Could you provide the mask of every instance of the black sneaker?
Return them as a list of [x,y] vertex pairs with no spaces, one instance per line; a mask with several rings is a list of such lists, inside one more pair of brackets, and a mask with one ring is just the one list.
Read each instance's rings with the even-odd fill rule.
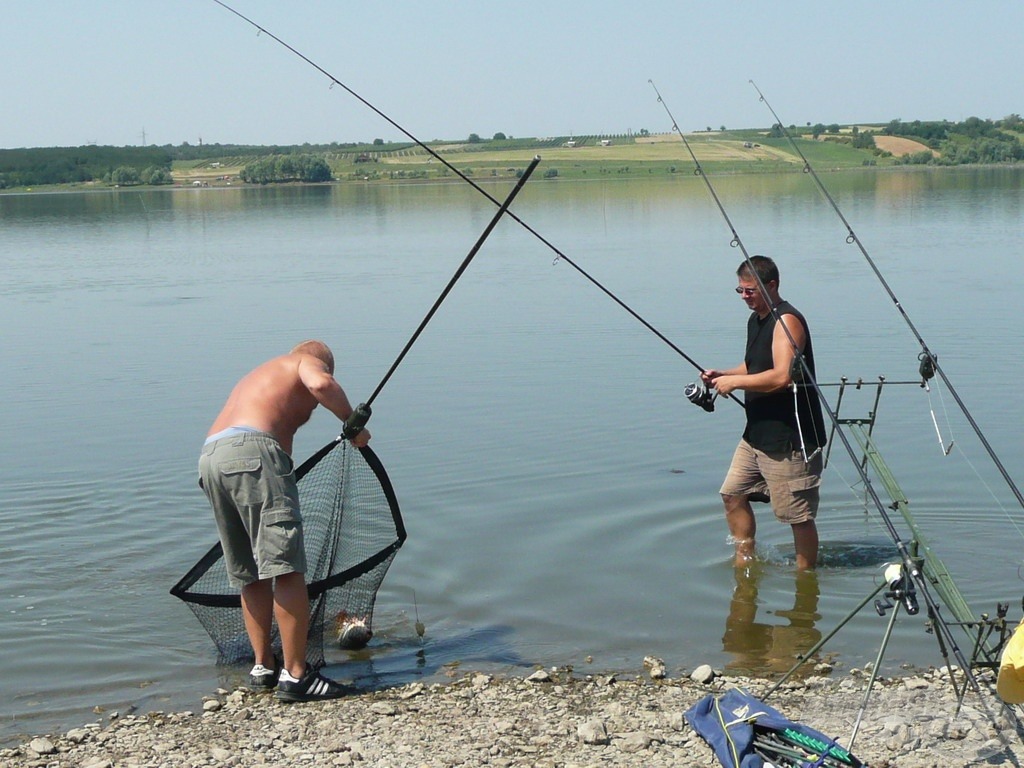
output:
[[278,700],[290,702],[301,702],[336,699],[350,693],[350,689],[321,675],[319,671],[307,665],[307,671],[301,679],[294,679],[286,669],[282,670],[278,679],[275,696]]
[[272,689],[277,685],[281,664],[275,656],[274,669],[269,669],[261,664],[257,664],[250,670],[249,677],[249,688],[253,690],[265,690]]
[[753,503],[770,503],[770,496],[766,489],[765,491],[756,491],[748,495],[748,500]]

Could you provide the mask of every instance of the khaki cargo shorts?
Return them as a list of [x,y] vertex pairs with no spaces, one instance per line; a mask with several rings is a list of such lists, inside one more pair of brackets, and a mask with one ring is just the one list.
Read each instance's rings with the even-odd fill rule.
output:
[[748,495],[758,492],[768,492],[773,510],[778,520],[791,525],[813,520],[816,516],[819,504],[819,493],[823,464],[822,455],[819,451],[809,462],[805,462],[801,451],[774,452],[768,453],[753,448],[745,439],[741,439],[720,492],[724,496]]

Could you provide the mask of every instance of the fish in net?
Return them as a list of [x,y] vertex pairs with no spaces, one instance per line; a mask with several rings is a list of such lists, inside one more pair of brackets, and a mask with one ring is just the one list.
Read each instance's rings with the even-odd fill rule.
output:
[[[310,599],[310,617],[307,658],[315,667],[325,663],[325,643],[354,650],[367,645],[372,635],[372,617],[377,592],[406,534],[395,493],[385,470],[376,454],[368,447],[356,448],[340,436],[305,461],[296,471],[307,558],[306,580]],[[219,663],[232,664],[252,659],[252,650],[244,627],[239,590],[229,583],[223,560],[222,548],[218,541],[171,590],[171,594],[186,602],[217,646]],[[274,646],[280,652],[280,639],[275,624]]]

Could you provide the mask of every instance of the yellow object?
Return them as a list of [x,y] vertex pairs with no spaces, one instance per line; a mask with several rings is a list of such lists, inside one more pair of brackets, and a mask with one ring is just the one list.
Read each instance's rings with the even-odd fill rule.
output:
[[1000,666],[997,678],[997,692],[1002,700],[1011,704],[1017,704],[1024,703],[1024,619],[1015,630],[1003,649],[1000,660]]

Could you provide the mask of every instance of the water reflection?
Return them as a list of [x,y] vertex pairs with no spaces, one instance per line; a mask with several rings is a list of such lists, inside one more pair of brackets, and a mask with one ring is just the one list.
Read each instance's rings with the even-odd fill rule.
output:
[[[815,624],[821,617],[818,611],[819,591],[818,574],[814,571],[794,571],[794,595],[791,609],[768,611],[780,620],[777,624],[757,620],[759,601],[759,587],[769,567],[762,563],[755,562],[746,567],[735,569],[735,584],[722,640],[724,651],[733,658],[725,666],[728,673],[767,676],[788,671],[822,636]],[[805,665],[801,670],[812,670],[812,665]]]

